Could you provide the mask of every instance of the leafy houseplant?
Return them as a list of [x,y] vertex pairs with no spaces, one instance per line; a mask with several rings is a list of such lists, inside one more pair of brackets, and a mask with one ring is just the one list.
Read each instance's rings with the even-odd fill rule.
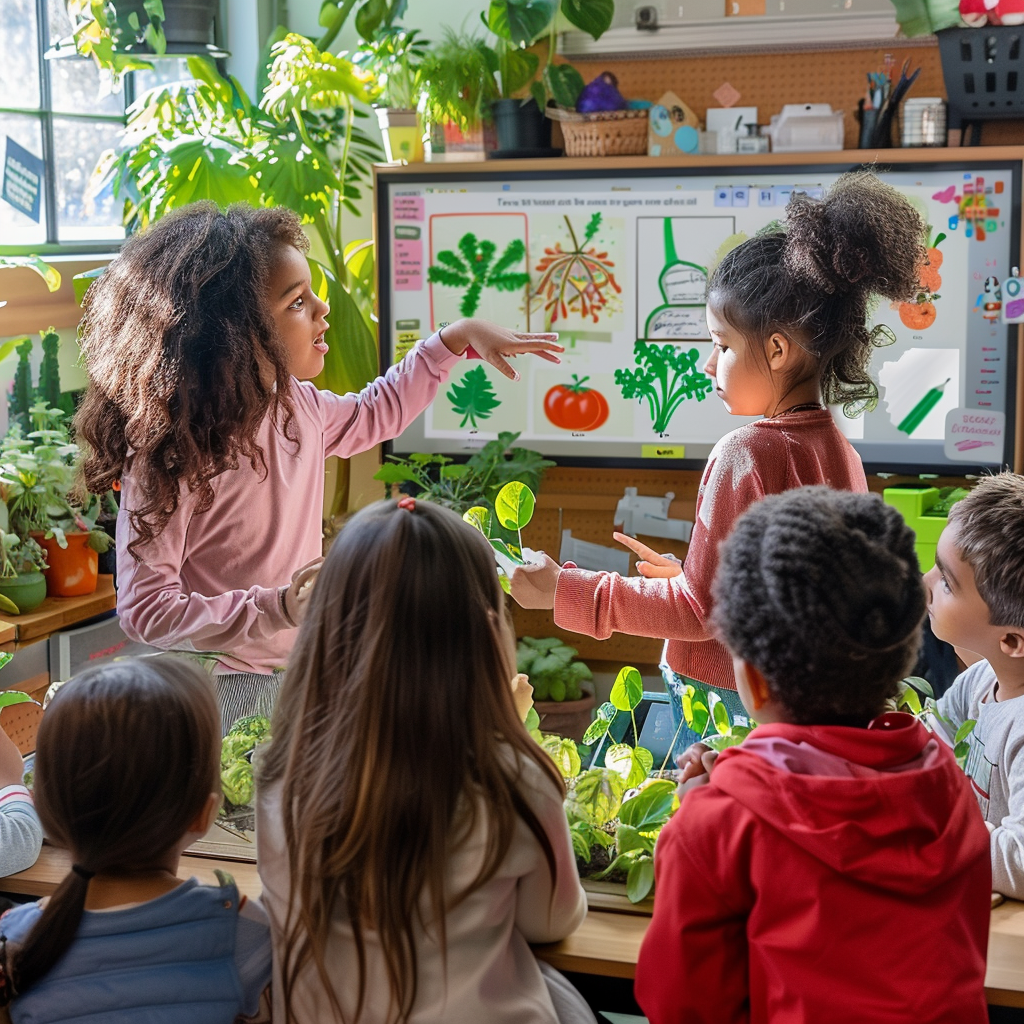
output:
[[541,726],[545,731],[575,740],[581,740],[590,722],[594,701],[591,670],[584,662],[576,660],[577,650],[556,638],[537,639],[524,636],[517,644],[517,671],[527,675],[533,688],[535,706],[540,718]]
[[458,32],[446,27],[440,42],[431,46],[423,62],[422,77],[425,112],[432,125],[441,125],[445,133],[445,145],[458,134],[465,139],[479,137],[481,150],[483,146],[482,129],[484,122],[491,120],[491,103],[499,97],[499,88],[495,76],[497,61],[495,52],[481,37],[465,32]]
[[18,424],[12,427],[0,445],[0,488],[9,516],[9,526],[25,550],[31,551],[30,543],[47,549],[46,569],[49,592],[54,596],[72,596],[96,590],[97,553],[108,550],[111,538],[96,526],[96,517],[102,506],[102,498],[89,495],[83,505],[73,495],[79,449],[68,437],[64,413],[39,400],[29,409],[34,430],[25,435]]
[[410,485],[414,496],[433,501],[462,514],[474,506],[487,506],[493,512],[495,498],[503,486],[511,481],[518,481],[532,490],[538,489],[544,470],[556,464],[534,451],[515,446],[519,433],[504,432],[477,452],[465,463],[456,463],[446,456],[415,453],[406,458],[390,456],[373,478],[385,484],[387,497],[395,486]]
[[[17,615],[31,612],[41,604],[46,596],[46,581],[43,572],[48,567],[44,552],[31,537],[23,543],[20,537],[6,528],[0,528],[0,612]],[[0,521],[6,522],[7,516],[6,506],[0,501]]]
[[424,155],[421,125],[418,112],[423,86],[423,69],[429,43],[416,31],[391,24],[379,29],[373,36],[353,57],[353,63],[372,77],[376,84],[370,91],[370,97],[375,104],[379,124],[384,137],[388,160],[423,161]]

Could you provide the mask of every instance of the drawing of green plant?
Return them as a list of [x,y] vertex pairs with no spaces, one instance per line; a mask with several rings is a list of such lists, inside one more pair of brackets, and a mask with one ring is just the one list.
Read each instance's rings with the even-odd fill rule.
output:
[[671,345],[637,341],[634,349],[636,369],[615,369],[615,381],[626,399],[647,400],[654,431],[661,435],[667,431],[670,420],[684,400],[695,398],[701,402],[712,389],[712,380],[695,366],[700,355],[696,348],[687,350]]
[[446,395],[455,413],[463,417],[459,427],[465,427],[468,422],[474,429],[478,427],[477,421],[489,418],[493,410],[502,404],[497,397],[482,365],[478,365],[463,375],[460,382],[454,383]]
[[514,272],[511,268],[523,261],[526,255],[525,243],[520,239],[514,239],[508,243],[500,257],[494,262],[497,246],[489,240],[478,240],[475,234],[468,232],[458,241],[458,253],[451,250],[441,250],[437,255],[438,264],[428,267],[428,279],[431,283],[467,289],[461,300],[460,311],[463,316],[472,317],[478,310],[483,289],[488,287],[503,291],[512,292],[527,287],[530,275],[526,272]]

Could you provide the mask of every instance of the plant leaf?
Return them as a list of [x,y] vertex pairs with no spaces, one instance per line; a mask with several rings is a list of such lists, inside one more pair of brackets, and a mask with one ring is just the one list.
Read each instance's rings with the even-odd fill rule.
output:
[[959,745],[969,737],[974,730],[977,721],[968,719],[963,722],[957,730],[954,739],[954,744]]
[[314,279],[318,270],[326,284],[328,299],[331,309],[330,326],[324,338],[330,348],[325,357],[324,370],[314,381],[317,387],[339,394],[357,393],[378,375],[378,353],[376,339],[368,327],[352,294],[346,290],[328,266],[314,262]]
[[593,768],[581,774],[566,799],[566,810],[577,818],[596,826],[601,826],[612,820],[618,812],[626,787],[622,775],[609,769]]
[[611,25],[615,11],[615,0],[561,0],[561,12],[572,25],[588,33],[596,41]]
[[636,708],[643,696],[643,684],[641,675],[637,669],[627,665],[620,670],[611,691],[610,700],[617,710],[629,712]]
[[607,733],[611,723],[608,719],[598,717],[591,722],[584,734],[582,742],[586,745],[591,745]]
[[627,877],[627,895],[631,903],[639,903],[650,893],[654,885],[654,866],[652,857],[646,857],[637,861],[630,867]]
[[580,94],[585,84],[581,74],[571,64],[549,64],[545,69],[543,78],[548,90],[558,106],[570,109],[575,107]]
[[934,698],[934,691],[932,686],[927,679],[919,676],[912,676],[902,680],[907,684],[925,696]]
[[555,735],[544,735],[541,745],[547,754],[551,757],[563,778],[567,779],[572,778],[579,774],[581,767],[581,760],[575,742],[571,739]]
[[524,725],[528,732],[532,732],[535,730],[539,730],[540,722],[540,718],[538,713],[532,704],[527,713]]
[[495,500],[495,514],[500,524],[508,530],[520,530],[526,527],[532,518],[535,507],[535,498],[529,487],[518,481],[513,481],[504,485],[498,493]]
[[665,823],[671,814],[676,788],[676,784],[669,780],[656,780],[645,786],[639,793],[623,803],[618,814],[622,823],[643,831],[651,831]]
[[7,707],[25,703],[37,703],[28,694],[20,691],[9,690],[0,692],[0,710]]
[[641,834],[636,828],[628,825],[620,824],[616,831],[615,844],[617,853],[622,854],[636,851],[653,852],[654,841],[650,838]]
[[462,517],[464,521],[478,530],[488,539],[490,535],[491,519],[491,511],[485,506],[476,505],[472,507],[464,513]]
[[712,715],[715,728],[719,735],[728,735],[731,728],[731,723],[727,708],[720,697],[713,703]]
[[0,257],[0,269],[7,268],[23,267],[35,271],[45,282],[49,291],[54,292],[60,288],[61,282],[60,272],[39,257],[34,255],[27,256],[16,256]]
[[488,27],[499,37],[510,41],[518,46],[529,45],[547,30],[558,8],[558,0],[491,0],[487,17]]

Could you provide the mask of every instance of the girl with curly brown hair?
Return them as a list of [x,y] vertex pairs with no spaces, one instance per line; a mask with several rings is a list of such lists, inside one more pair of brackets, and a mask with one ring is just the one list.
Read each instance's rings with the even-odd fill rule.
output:
[[218,693],[226,725],[242,714],[269,713],[308,597],[320,560],[325,456],[352,456],[398,434],[427,406],[471,342],[476,353],[514,380],[519,377],[505,358],[531,352],[557,362],[556,334],[520,335],[480,320],[458,320],[422,343],[358,394],[335,395],[308,382],[324,368],[328,306],[312,291],[305,236],[294,212],[236,205],[223,214],[211,203],[195,203],[163,219],[149,230],[130,239],[86,296],[80,338],[91,386],[74,422],[79,440],[87,449],[83,475],[90,490],[102,493],[121,481],[121,507],[117,531],[118,613],[129,637],[158,647],[216,653]]
[[614,632],[667,638],[662,668],[678,726],[677,751],[700,739],[682,724],[682,692],[693,681],[716,692],[731,714],[745,714],[736,694],[731,657],[707,627],[719,546],[745,508],[765,496],[804,485],[825,484],[837,490],[867,491],[861,459],[834,423],[826,405],[839,403],[852,416],[877,402],[877,389],[866,369],[883,328],[868,328],[869,303],[874,295],[900,300],[915,295],[923,253],[924,225],[917,212],[900,193],[867,171],[844,174],[820,201],[796,192],[787,209],[787,226],[757,235],[729,252],[709,277],[706,320],[715,346],[704,368],[731,414],[762,417],[727,434],[712,450],[699,488],[695,523],[684,564],[662,557],[630,538],[615,535],[645,560],[637,564],[642,576],[627,578],[608,572],[588,572],[544,558],[542,564],[517,570],[512,580],[512,596],[523,606],[552,608],[558,626],[604,639]]

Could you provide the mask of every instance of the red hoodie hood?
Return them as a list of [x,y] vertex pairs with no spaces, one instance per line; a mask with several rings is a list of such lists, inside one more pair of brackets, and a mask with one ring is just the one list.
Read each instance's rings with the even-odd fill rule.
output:
[[777,724],[757,727],[740,746],[725,750],[714,766],[711,785],[725,792],[778,832],[833,870],[884,890],[923,895],[957,874],[980,855],[979,845],[987,846],[987,834],[969,825],[980,814],[977,804],[950,751],[909,714],[882,715],[868,729],[834,726],[813,727]]

